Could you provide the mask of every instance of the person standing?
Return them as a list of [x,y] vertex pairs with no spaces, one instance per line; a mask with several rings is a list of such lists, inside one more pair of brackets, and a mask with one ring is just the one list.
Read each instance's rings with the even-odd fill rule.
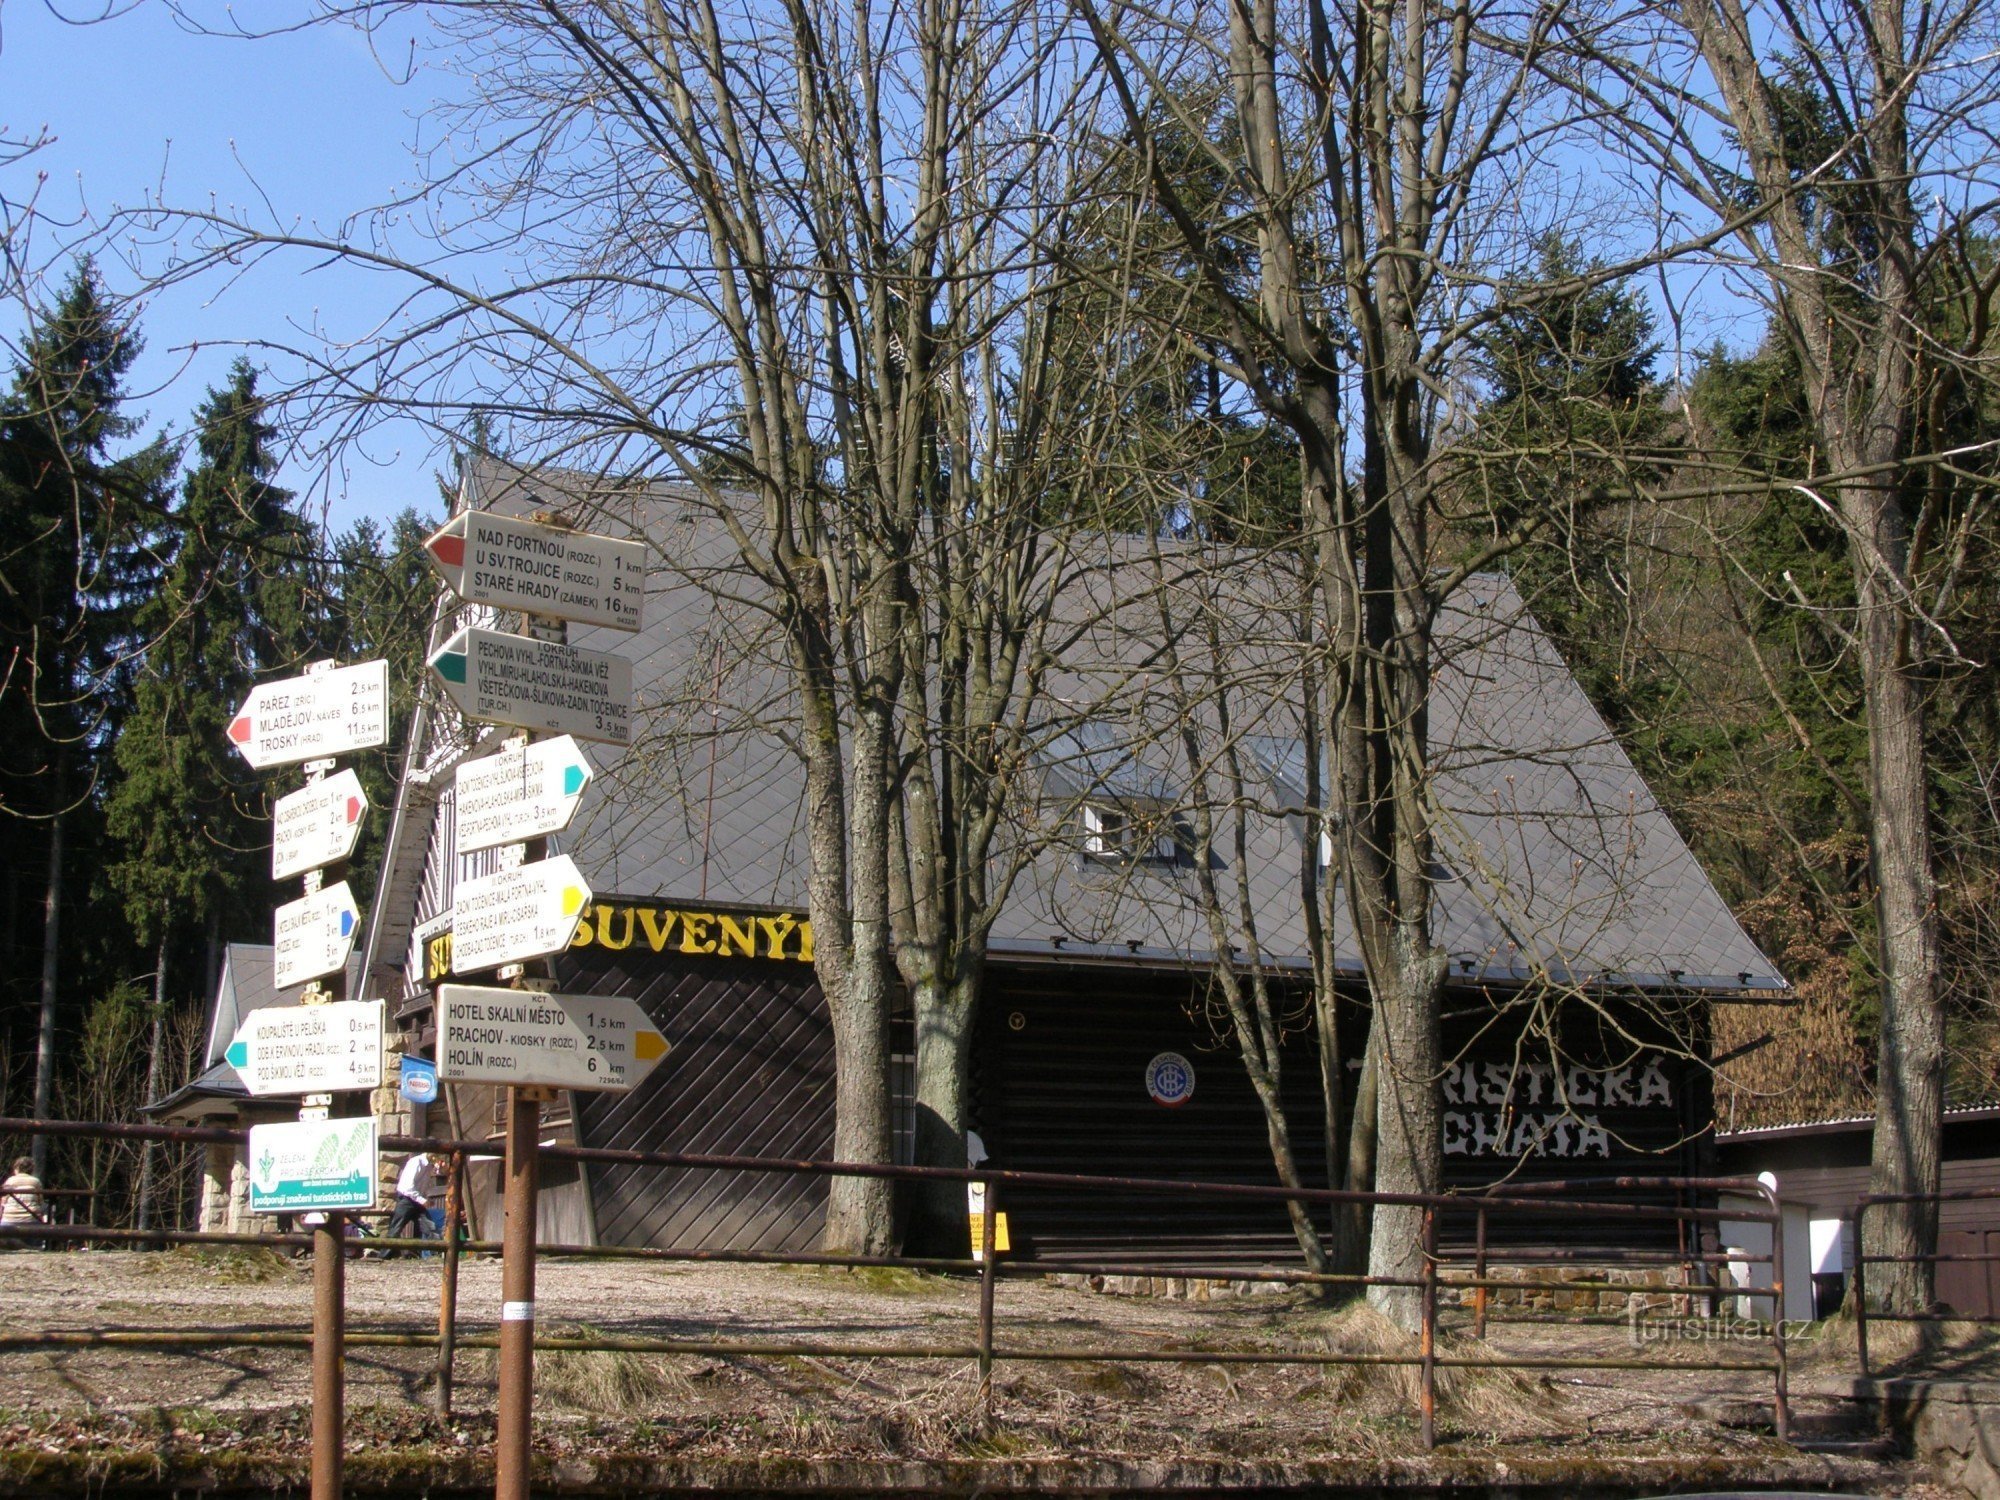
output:
[[[429,1199],[438,1189],[437,1173],[444,1161],[439,1154],[418,1152],[407,1159],[398,1177],[395,1200],[385,1233],[388,1239],[420,1237],[420,1221],[429,1218]],[[397,1253],[392,1249],[383,1253],[389,1257]]]
[[[24,1156],[13,1161],[12,1172],[0,1185],[0,1228],[14,1229],[45,1223],[43,1183],[33,1172],[32,1158]],[[0,1247],[10,1247],[16,1244],[32,1244],[34,1248],[43,1248],[42,1242],[16,1238],[10,1235],[0,1242]]]

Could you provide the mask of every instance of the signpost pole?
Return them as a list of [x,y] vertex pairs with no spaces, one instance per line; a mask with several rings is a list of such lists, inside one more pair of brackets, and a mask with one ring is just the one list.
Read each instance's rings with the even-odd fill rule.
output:
[[311,1450],[311,1500],[340,1500],[343,1487],[344,1453],[344,1215],[328,1212],[314,1229],[314,1328],[312,1342],[313,1408]]
[[[344,1326],[345,1214],[331,1210],[320,1215],[313,1234],[314,1298],[312,1349],[313,1416],[312,1421],[311,1500],[342,1500],[344,1464]],[[321,1005],[346,997],[345,965],[336,973],[307,985],[299,1000],[302,1005]],[[300,1120],[329,1118],[332,1094],[307,1094],[302,1101]],[[322,781],[334,767],[331,759],[309,761],[304,768],[308,786]],[[314,868],[303,876],[304,893],[309,896],[323,887],[328,871]],[[344,864],[333,867],[336,880],[344,874]]]
[[496,1444],[496,1500],[530,1500],[538,1145],[542,1089],[510,1086],[506,1129],[502,1285],[503,1306],[499,1340],[498,1430]]

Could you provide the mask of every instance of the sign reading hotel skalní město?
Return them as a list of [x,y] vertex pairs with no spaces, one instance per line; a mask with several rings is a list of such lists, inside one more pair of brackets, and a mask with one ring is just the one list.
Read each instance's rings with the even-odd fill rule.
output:
[[356,772],[346,769],[278,799],[274,808],[272,879],[283,880],[346,859],[354,848],[369,806]]
[[632,695],[632,663],[622,656],[470,626],[460,630],[429,659],[429,666],[457,705],[469,718],[618,745],[629,745]]
[[344,969],[358,934],[358,914],[348,882],[341,881],[294,901],[277,906],[274,915],[274,983],[278,989],[290,988]]
[[452,965],[455,973],[473,973],[562,951],[570,944],[584,908],[592,894],[575,862],[563,854],[458,884],[453,900]]
[[569,826],[593,773],[573,736],[565,735],[551,740],[504,746],[498,753],[461,764],[456,771],[455,852],[462,855],[560,832]]
[[668,1053],[668,1042],[635,1001],[622,997],[560,995],[499,988],[446,984],[436,990],[438,1072],[441,1079],[456,1082],[527,1085],[619,1092],[631,1090]]
[[388,665],[384,659],[257,686],[227,728],[228,737],[251,766],[260,770],[385,745],[388,735]]
[[374,1208],[377,1190],[378,1139],[377,1122],[372,1118],[291,1122],[254,1126],[249,1134],[250,1211],[258,1214]]
[[252,1096],[373,1089],[381,1085],[384,1041],[384,1001],[338,1001],[316,1006],[270,1006],[253,1012],[244,1020],[224,1054]]
[[468,511],[453,518],[424,542],[427,560],[452,590],[468,602],[628,631],[640,629],[645,577],[646,546],[641,542],[569,530],[490,512]]

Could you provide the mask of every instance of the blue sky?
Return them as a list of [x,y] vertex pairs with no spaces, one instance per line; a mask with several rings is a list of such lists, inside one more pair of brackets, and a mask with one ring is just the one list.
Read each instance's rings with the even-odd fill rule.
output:
[[[44,172],[38,206],[58,223],[82,227],[155,195],[173,204],[267,205],[276,219],[330,229],[413,178],[416,120],[440,81],[409,52],[409,35],[383,39],[378,52],[354,30],[324,27],[253,41],[195,34],[157,0],[0,0],[0,132],[13,138],[45,128],[55,140],[26,163],[1,170],[0,190],[17,202],[34,189],[33,172]],[[279,271],[162,294],[140,310],[147,347],[132,382],[150,431],[178,426],[226,371],[238,339],[283,335],[287,327],[321,320],[352,326],[378,304],[384,288],[348,271],[303,271],[295,261]],[[444,463],[423,431],[401,428],[372,436],[338,461],[291,462],[284,482],[326,504],[332,523],[343,527],[364,514],[386,517],[408,505],[437,510],[432,471]],[[68,240],[59,229],[38,232],[30,253],[64,273]],[[302,9],[289,0],[242,0],[235,14],[262,22]],[[118,261],[130,248],[101,260],[113,289],[131,288],[136,276]],[[190,8],[215,25],[229,25],[229,8],[197,2]],[[18,309],[0,308],[6,334],[18,332]]]

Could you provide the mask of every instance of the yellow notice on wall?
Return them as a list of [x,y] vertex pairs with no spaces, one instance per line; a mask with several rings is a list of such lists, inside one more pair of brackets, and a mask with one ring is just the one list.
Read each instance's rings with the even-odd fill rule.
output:
[[[983,1213],[969,1215],[972,1257],[976,1262],[984,1259],[984,1246],[983,1242],[985,1218]],[[994,1237],[996,1251],[1003,1253],[1011,1251],[1008,1217],[1004,1210],[994,1214]]]

